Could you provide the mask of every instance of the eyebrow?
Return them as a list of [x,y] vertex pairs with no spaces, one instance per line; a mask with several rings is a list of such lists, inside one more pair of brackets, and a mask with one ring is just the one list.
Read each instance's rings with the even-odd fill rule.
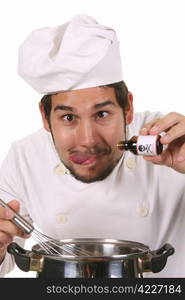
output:
[[74,110],[71,106],[59,105],[57,105],[54,109],[54,111],[59,110],[69,111],[73,112]]
[[107,105],[114,105],[115,107],[115,103],[110,100],[108,100],[97,104],[93,106],[94,109],[98,109],[103,107]]
[[[106,100],[106,101],[96,104],[93,107],[93,109],[98,109],[104,107],[108,105],[112,105],[115,106],[115,103],[110,100]],[[61,105],[57,105],[54,109],[54,111],[59,110],[61,110],[73,112],[75,111],[75,108],[71,107],[72,106]]]

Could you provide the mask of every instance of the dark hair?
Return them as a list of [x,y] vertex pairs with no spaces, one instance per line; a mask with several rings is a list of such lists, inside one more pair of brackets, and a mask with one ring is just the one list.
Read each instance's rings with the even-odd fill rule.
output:
[[[128,89],[124,81],[120,81],[120,82],[110,84],[102,86],[103,87],[110,87],[114,88],[116,96],[118,103],[123,110],[124,112],[124,108],[128,105]],[[44,108],[45,116],[47,119],[49,121],[52,104],[51,101],[52,95],[50,94],[46,95],[44,95],[41,100],[41,102]]]
[[123,110],[124,110],[125,106],[126,108],[128,104],[128,95],[129,91],[125,83],[123,82],[125,81],[120,81],[120,82],[109,84],[104,87],[110,87],[114,88],[117,101],[118,101],[118,103]]

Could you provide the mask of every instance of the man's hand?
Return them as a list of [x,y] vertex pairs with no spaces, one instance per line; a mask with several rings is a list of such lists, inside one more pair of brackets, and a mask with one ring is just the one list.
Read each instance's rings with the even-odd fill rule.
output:
[[159,119],[155,119],[145,124],[143,128],[140,131],[140,135],[157,135],[165,132],[166,134],[161,137],[160,141],[163,145],[167,145],[167,148],[163,151],[161,155],[155,156],[144,156],[144,159],[153,163],[156,164],[168,166],[181,173],[185,173],[185,116],[174,112],[172,112]]
[[[15,235],[23,238],[27,238],[28,236],[23,232],[15,225],[11,222],[11,220],[14,216],[14,214],[11,209],[3,208],[0,204],[0,265],[3,260],[6,254],[7,248],[8,246],[12,241]],[[14,211],[18,212],[19,210],[19,202],[15,200],[8,202],[8,204],[9,206],[14,209]]]

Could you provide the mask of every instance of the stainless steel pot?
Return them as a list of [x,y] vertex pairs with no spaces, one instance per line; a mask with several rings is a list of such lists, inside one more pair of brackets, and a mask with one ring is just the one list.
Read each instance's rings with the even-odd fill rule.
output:
[[168,257],[174,253],[174,248],[169,244],[163,245],[160,249],[153,251],[150,250],[148,246],[137,242],[121,240],[99,239],[67,239],[60,242],[73,248],[74,248],[74,254],[76,247],[80,247],[83,251],[87,251],[91,252],[92,256],[74,255],[68,255],[56,244],[57,250],[60,250],[61,255],[47,255],[38,243],[32,247],[32,251],[25,250],[15,243],[11,243],[8,248],[8,252],[14,256],[17,266],[24,271],[36,271],[39,278],[134,278],[143,277],[143,273],[148,272],[158,273],[165,267]]

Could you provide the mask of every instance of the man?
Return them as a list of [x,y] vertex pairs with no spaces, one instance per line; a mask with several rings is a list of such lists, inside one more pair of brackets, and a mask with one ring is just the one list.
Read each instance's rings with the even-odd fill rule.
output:
[[[145,276],[176,277],[185,277],[185,262],[184,258],[185,246],[184,230],[185,216],[185,117],[177,113],[170,113],[163,117],[158,113],[147,112],[133,115],[133,97],[123,81],[118,41],[114,30],[98,23],[91,17],[84,15],[77,15],[70,22],[55,28],[44,28],[31,33],[20,48],[18,72],[36,91],[44,95],[39,105],[45,128],[13,144],[1,168],[0,175],[0,197],[34,224],[46,234],[56,239],[71,238],[108,238],[137,241],[146,244],[153,250],[157,249],[167,242],[171,243],[175,249],[175,254],[170,258],[164,270],[157,274],[150,273]],[[161,143],[166,145],[166,149],[161,155],[148,157],[135,156],[129,152],[121,151],[115,147],[118,141],[130,138],[135,135],[157,135],[163,132],[167,132],[161,139]],[[13,268],[13,259],[7,251],[7,247],[14,237],[20,237],[21,245],[26,237],[10,220],[13,216],[10,210],[0,207],[0,245],[1,277]]]

